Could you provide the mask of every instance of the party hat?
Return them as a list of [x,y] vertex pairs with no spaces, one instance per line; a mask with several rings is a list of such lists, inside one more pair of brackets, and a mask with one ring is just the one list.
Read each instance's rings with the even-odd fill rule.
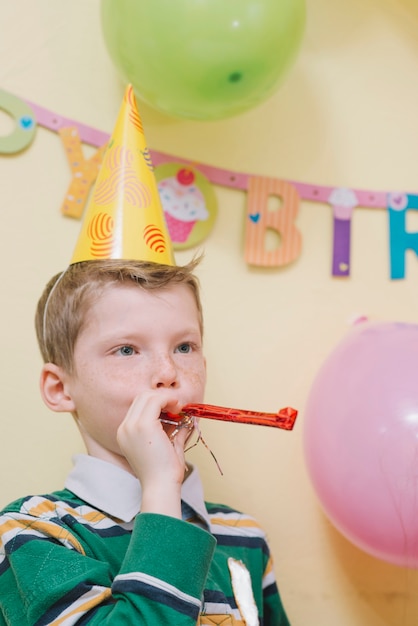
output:
[[90,201],[86,211],[78,241],[70,264],[89,260],[120,259],[148,261],[166,265],[174,265],[172,246],[168,233],[148,148],[146,144],[144,133],[132,86],[128,84],[113,133],[109,141]]

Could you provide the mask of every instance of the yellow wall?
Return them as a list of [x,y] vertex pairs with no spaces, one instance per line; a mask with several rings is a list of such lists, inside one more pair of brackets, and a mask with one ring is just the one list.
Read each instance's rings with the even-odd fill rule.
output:
[[[384,563],[360,551],[340,535],[323,515],[305,468],[302,447],[304,408],[312,381],[325,356],[345,334],[354,315],[364,314],[375,320],[418,321],[418,261],[408,252],[407,280],[389,281],[387,216],[383,210],[358,209],[353,222],[351,279],[331,278],[332,222],[330,207],[304,202],[297,222],[304,240],[301,258],[283,270],[257,270],[246,267],[243,256],[245,193],[216,187],[220,216],[204,247],[206,256],[200,271],[206,315],[206,349],[209,365],[207,402],[268,411],[284,405],[295,406],[301,411],[293,433],[246,426],[204,423],[204,434],[225,472],[222,478],[203,446],[190,455],[201,467],[208,499],[227,502],[257,516],[269,533],[275,557],[280,589],[293,626],[411,626],[418,622],[417,573]],[[142,105],[141,110],[149,146],[154,149],[234,170],[319,184],[378,190],[418,191],[416,148],[418,144],[418,9],[415,0],[307,0],[308,23],[301,53],[280,89],[271,99],[246,114],[218,122],[174,121]],[[71,176],[57,135],[39,127],[33,146],[18,156],[0,158],[1,201],[0,226],[2,281],[0,381],[2,398],[0,474],[0,505],[23,494],[60,488],[74,452],[83,449],[70,417],[48,413],[38,395],[39,358],[33,330],[33,313],[38,296],[49,276],[68,265],[80,224],[62,217],[58,211]],[[15,0],[3,3],[0,12],[0,87],[73,119],[110,133],[124,89],[109,59],[101,37],[98,0]],[[0,113],[0,135],[9,132],[12,123]],[[177,261],[184,262],[192,253],[178,254]],[[418,227],[413,215],[409,223],[415,231]]]

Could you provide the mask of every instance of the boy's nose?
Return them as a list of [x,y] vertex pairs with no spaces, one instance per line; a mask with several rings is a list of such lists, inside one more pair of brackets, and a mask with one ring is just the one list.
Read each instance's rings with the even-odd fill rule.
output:
[[177,369],[173,361],[169,356],[159,358],[155,364],[152,377],[152,384],[153,388],[170,387],[176,388],[178,384]]

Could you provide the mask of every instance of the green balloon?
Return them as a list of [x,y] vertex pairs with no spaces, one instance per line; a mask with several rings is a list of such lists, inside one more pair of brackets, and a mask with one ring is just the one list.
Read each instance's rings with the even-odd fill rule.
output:
[[102,0],[101,14],[104,39],[111,58],[124,80],[131,83],[138,97],[157,110],[181,118],[201,120],[212,120],[228,117],[248,110],[267,98],[273,93],[296,55],[302,39],[305,21],[305,0]]

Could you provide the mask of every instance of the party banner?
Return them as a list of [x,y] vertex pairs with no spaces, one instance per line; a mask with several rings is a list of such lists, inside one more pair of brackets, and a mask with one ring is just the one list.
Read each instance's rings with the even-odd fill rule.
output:
[[[361,208],[385,209],[388,214],[391,279],[404,279],[407,250],[413,250],[418,256],[418,232],[409,232],[406,226],[408,210],[418,210],[418,194],[404,191],[377,191],[325,186],[242,173],[188,160],[164,153],[150,150],[150,159],[153,163],[169,232],[175,249],[197,246],[210,232],[216,219],[217,203],[212,185],[222,186],[247,192],[246,207],[244,258],[249,265],[261,267],[282,267],[298,259],[302,250],[302,236],[295,224],[301,201],[315,202],[331,206],[333,222],[332,277],[346,277],[350,276],[351,256],[351,221],[355,211]],[[57,133],[65,150],[72,177],[63,199],[61,211],[64,216],[80,219],[87,201],[90,190],[95,181],[109,137],[106,133],[55,113],[34,103],[0,89],[0,107],[15,120],[15,128],[10,135],[0,137],[0,155],[6,156],[18,153],[28,148],[34,139],[38,125]],[[266,237],[268,230],[277,233],[278,244],[274,250],[266,247]],[[83,143],[98,148],[92,157],[86,158],[83,152]],[[278,208],[272,211],[268,203],[272,197],[278,199]]]

